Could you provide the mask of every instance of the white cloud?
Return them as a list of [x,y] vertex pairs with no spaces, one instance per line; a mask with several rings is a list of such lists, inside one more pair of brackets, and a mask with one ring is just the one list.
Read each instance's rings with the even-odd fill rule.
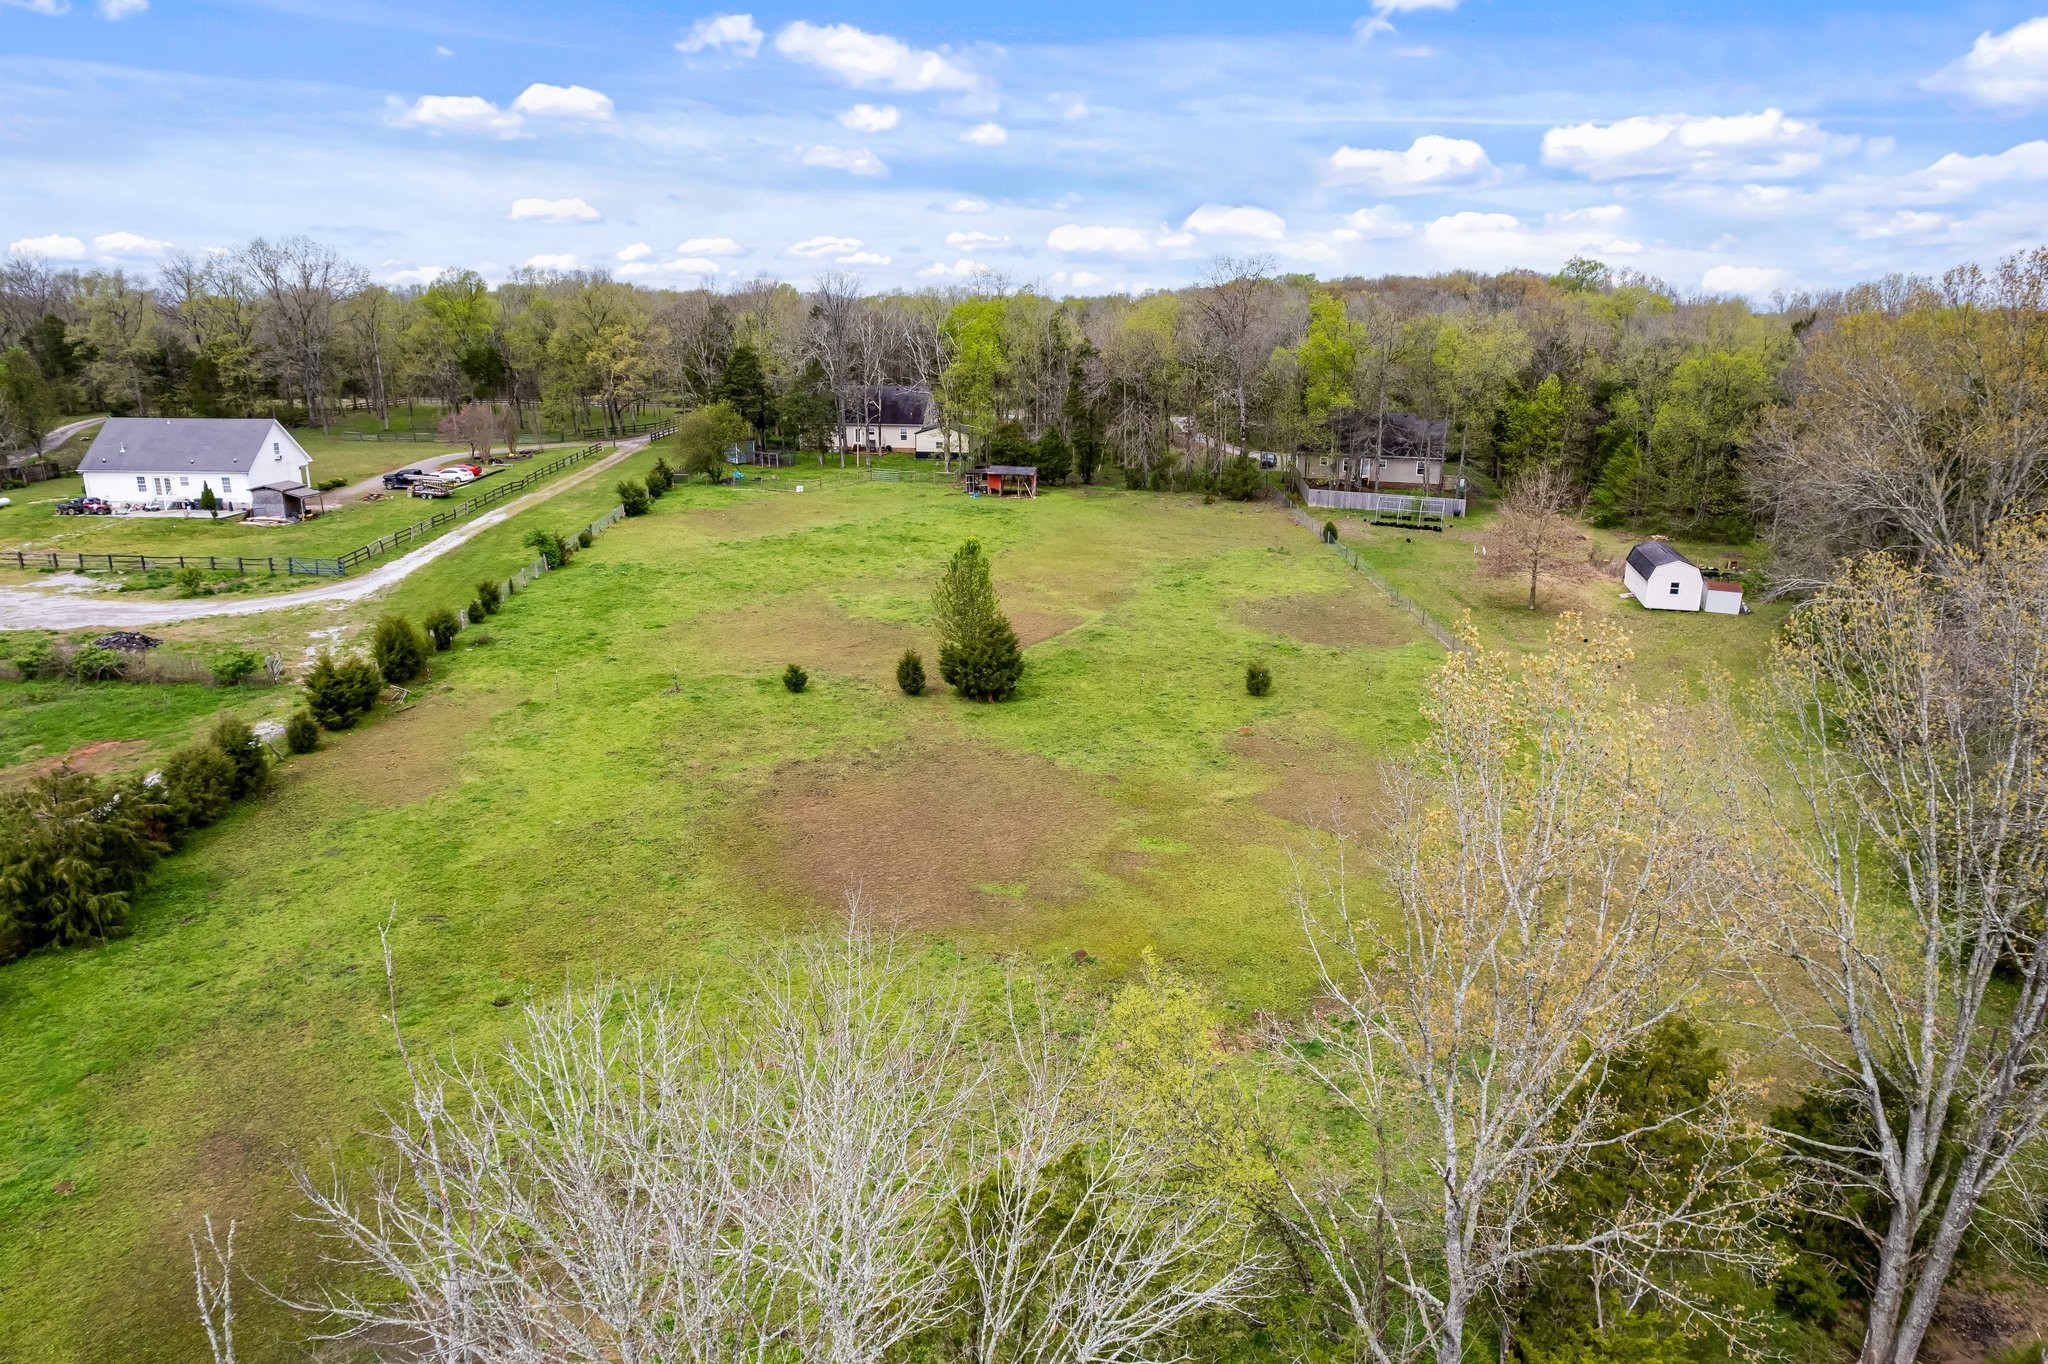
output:
[[537,254],[526,259],[523,263],[523,268],[545,271],[571,271],[580,267],[577,255],[566,253],[558,254]]
[[101,18],[111,22],[116,22],[147,11],[150,6],[150,0],[99,0],[97,8]]
[[1450,12],[1456,10],[1461,0],[1373,0],[1373,10],[1380,15],[1426,11],[1437,11]]
[[1061,119],[1068,121],[1074,121],[1087,117],[1091,110],[1087,99],[1078,93],[1064,92],[1054,92],[1048,96],[1049,103]]
[[836,259],[836,263],[856,265],[888,265],[892,261],[889,256],[863,250],[854,252]]
[[962,133],[960,137],[961,141],[980,146],[989,147],[1003,145],[1008,141],[1008,132],[1002,125],[992,122],[985,122],[974,126]]
[[852,149],[826,145],[820,145],[805,149],[800,157],[804,165],[840,170],[857,175],[878,175],[886,173],[887,165],[866,148]]
[[531,221],[552,223],[591,222],[602,218],[600,211],[580,198],[548,199],[530,197],[513,200],[508,216],[510,221]]
[[536,82],[529,86],[513,101],[512,110],[519,114],[538,117],[557,117],[587,120],[605,120],[613,117],[614,102],[603,93],[578,85],[559,86]]
[[421,127],[437,132],[445,131],[494,134],[503,138],[517,135],[524,122],[518,114],[499,109],[494,103],[477,96],[430,95],[418,97],[410,107],[401,110],[394,121],[401,126]]
[[1409,235],[1414,231],[1413,225],[1405,222],[1390,207],[1383,205],[1356,210],[1344,218],[1344,227],[1338,231],[1354,234],[1349,239],[1387,239]]
[[861,249],[863,242],[856,238],[821,235],[791,245],[785,254],[807,258],[820,258],[848,253]]
[[1754,114],[1697,118],[1684,114],[1633,117],[1610,124],[1589,123],[1549,129],[1542,141],[1544,163],[1600,179],[1659,174],[1683,174],[1716,179],[1786,178],[1816,170],[1830,144],[1853,145],[1853,139],[1832,139],[1815,125],[1770,108]]
[[801,19],[780,30],[773,45],[784,57],[816,67],[854,87],[916,92],[936,90],[968,91],[978,88],[979,81],[973,72],[940,51],[914,49],[894,37],[867,32],[847,23],[815,25]]
[[687,239],[675,247],[679,255],[704,257],[717,256],[734,256],[744,254],[745,248],[731,237],[702,237]]
[[436,45],[433,50],[435,56],[443,58],[449,58],[455,55],[455,50],[445,45]]
[[1286,222],[1280,215],[1256,206],[1229,206],[1206,202],[1192,212],[1183,224],[1183,231],[1197,235],[1255,239],[1278,241],[1286,237]]
[[1089,271],[1066,272],[1062,271],[1052,274],[1049,282],[1056,287],[1076,291],[1082,291],[1103,286],[1109,282],[1104,277]]
[[434,265],[408,268],[391,271],[384,276],[384,284],[397,286],[426,286],[431,284],[449,269],[444,266]]
[[976,198],[957,198],[945,205],[944,212],[959,214],[982,214],[990,211],[990,206],[986,201]]
[[1969,52],[1938,70],[1922,83],[1929,89],[1961,95],[1979,104],[2019,108],[2048,100],[2048,16],[2032,18],[2002,33],[1982,32]]
[[959,278],[972,277],[988,269],[982,263],[961,257],[950,265],[942,262],[935,262],[920,269],[917,273],[919,277],[928,279]]
[[714,50],[730,51],[750,58],[757,55],[765,36],[749,13],[720,13],[697,20],[688,36],[674,45],[678,50],[687,53]]
[[615,259],[624,262],[643,261],[654,254],[653,249],[650,245],[644,242],[638,242],[622,248],[615,253]]
[[19,239],[9,243],[8,250],[10,254],[32,255],[55,260],[82,260],[86,255],[85,245],[80,237],[52,234],[47,236]]
[[1639,242],[1615,235],[1613,229],[1622,214],[1607,206],[1551,214],[1534,226],[1513,215],[1496,212],[1461,211],[1435,219],[1421,227],[1422,242],[1446,263],[1474,268],[1495,269],[1561,263],[1575,254],[1590,254],[1602,257],[1638,255],[1643,249]]
[[876,133],[887,131],[897,127],[900,121],[900,111],[893,106],[858,103],[838,116],[838,120],[842,125],[859,132]]
[[120,231],[96,236],[93,241],[94,250],[102,255],[120,257],[153,257],[170,250],[172,244],[166,241],[148,238],[131,232]]
[[1923,170],[1898,178],[1895,196],[1911,202],[1945,202],[1970,197],[1993,185],[2010,181],[2048,179],[2048,141],[2036,140],[2016,145],[2001,153],[1968,156],[1951,152]]
[[23,9],[46,16],[56,16],[69,12],[69,0],[0,0],[0,4]]
[[1064,254],[1144,257],[1151,255],[1156,247],[1153,235],[1141,229],[1095,225],[1066,224],[1054,228],[1048,234],[1046,243],[1049,249]]
[[996,235],[978,231],[955,231],[947,234],[945,244],[958,250],[966,252],[1007,246],[1012,239],[1006,235]]
[[1325,162],[1326,177],[1335,183],[1363,185],[1386,193],[1408,194],[1491,183],[1499,174],[1478,142],[1425,134],[1415,139],[1407,151],[1342,147]]
[[715,275],[719,269],[717,261],[702,257],[680,257],[664,262],[638,261],[621,266],[616,273],[623,278],[669,277],[676,278]]
[[1789,276],[1788,271],[1778,268],[1754,266],[1720,265],[1707,269],[1702,278],[1702,288],[1709,293],[1761,298],[1785,283]]
[[1856,236],[1868,240],[1901,239],[1930,241],[1947,236],[1956,227],[1956,220],[1949,215],[1935,212],[1900,209],[1887,216],[1869,216],[1855,223]]

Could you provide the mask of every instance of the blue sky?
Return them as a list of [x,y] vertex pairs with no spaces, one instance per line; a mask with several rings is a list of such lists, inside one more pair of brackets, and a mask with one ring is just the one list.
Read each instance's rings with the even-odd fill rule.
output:
[[2048,3],[1621,3],[1590,0],[1364,0],[1348,5],[1020,3],[993,15],[933,4],[711,10],[611,0],[570,5],[514,0],[0,0],[0,245],[70,263],[148,267],[160,252],[304,232],[333,244],[393,283],[423,280],[442,267],[599,266],[650,284],[850,269],[878,288],[959,279],[985,267],[1053,290],[1085,292],[1185,283],[1215,254],[1270,253],[1281,268],[1332,274],[1555,265],[1581,252],[1664,277],[1681,289],[1754,294],[1988,258],[2048,236]]

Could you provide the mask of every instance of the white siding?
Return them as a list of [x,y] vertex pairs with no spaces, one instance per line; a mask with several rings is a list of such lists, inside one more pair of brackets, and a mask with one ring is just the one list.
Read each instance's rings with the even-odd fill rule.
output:
[[1647,580],[1631,565],[1625,565],[1624,582],[1645,608],[1663,610],[1700,611],[1703,605],[1704,579],[1696,565],[1680,562],[1658,565]]
[[251,487],[285,480],[310,485],[312,480],[311,457],[281,425],[273,421],[258,450],[250,452],[246,466],[233,471],[159,470],[88,471],[84,475],[84,495],[102,498],[118,507],[152,502],[198,499],[204,486],[211,485],[223,509],[248,509]]

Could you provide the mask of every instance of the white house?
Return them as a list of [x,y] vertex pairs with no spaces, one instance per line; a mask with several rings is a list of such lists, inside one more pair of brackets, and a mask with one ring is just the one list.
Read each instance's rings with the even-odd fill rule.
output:
[[80,465],[86,496],[102,498],[121,509],[197,500],[208,485],[223,509],[249,510],[255,488],[302,488],[311,481],[311,458],[279,423],[271,419],[165,418],[110,418],[104,423]]
[[1635,546],[1626,558],[1624,581],[1629,590],[1647,609],[1698,611],[1704,606],[1704,579],[1700,569],[1669,544],[1660,540],[1649,540]]

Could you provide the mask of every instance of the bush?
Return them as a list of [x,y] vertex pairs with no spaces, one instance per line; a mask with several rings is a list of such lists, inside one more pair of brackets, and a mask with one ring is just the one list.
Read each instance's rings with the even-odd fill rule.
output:
[[465,614],[469,624],[473,626],[478,624],[484,620],[487,614],[482,600],[476,600],[471,602],[465,610]]
[[314,751],[319,745],[319,725],[309,710],[301,709],[293,714],[286,723],[284,733],[287,749],[294,754],[306,754]]
[[116,679],[123,675],[127,662],[125,656],[116,650],[89,645],[78,650],[72,657],[70,665],[73,676],[80,681],[102,681]]
[[63,671],[64,664],[53,644],[46,638],[38,638],[31,641],[22,652],[11,660],[22,680],[44,680],[56,677]]
[[897,663],[896,676],[899,687],[906,696],[919,696],[925,691],[927,679],[921,657],[915,649],[907,649]]
[[245,678],[255,673],[262,665],[262,659],[254,652],[241,648],[234,648],[224,652],[213,659],[208,666],[217,683],[223,686],[236,686]]
[[316,486],[316,490],[322,492],[335,490],[347,486],[348,482],[346,478],[337,477],[320,481]]
[[229,759],[235,770],[234,798],[238,799],[262,788],[268,777],[269,752],[246,721],[231,716],[223,717],[216,725],[207,739]]
[[217,821],[233,803],[240,789],[241,774],[233,758],[209,738],[186,744],[167,758],[160,772],[160,791],[173,834],[203,828]]
[[198,502],[201,509],[211,514],[217,512],[220,504],[217,496],[209,483],[203,483]]
[[650,509],[651,501],[646,486],[641,482],[629,479],[620,481],[617,485],[617,491],[624,514],[628,517],[636,517],[646,514]]
[[1134,491],[1142,491],[1147,489],[1149,485],[1147,476],[1144,470],[1136,465],[1125,465],[1123,469],[1126,490]]
[[1008,620],[998,615],[991,624],[955,647],[953,658],[954,674],[950,681],[960,693],[972,699],[988,702],[1004,701],[1013,695],[1021,679],[1023,664],[1019,642]]
[[547,568],[551,570],[560,568],[568,561],[570,551],[563,537],[553,532],[537,527],[529,532],[522,542],[526,547],[534,549],[544,560]]
[[808,685],[808,674],[800,665],[792,663],[787,666],[782,675],[782,683],[790,693],[802,693]]
[[0,788],[0,961],[52,943],[63,945],[107,937],[125,926],[130,898],[165,847],[154,831],[164,812],[152,791],[133,783],[114,787],[65,765],[12,788]]
[[485,580],[479,582],[476,587],[477,602],[481,615],[472,617],[473,621],[484,616],[495,614],[499,608],[502,599],[500,585],[496,580]]
[[308,710],[321,727],[330,730],[346,730],[374,706],[382,690],[382,680],[376,667],[366,660],[353,656],[338,661],[330,654],[323,653],[305,679]]
[[1247,665],[1245,676],[1245,685],[1247,693],[1252,697],[1261,698],[1268,696],[1272,689],[1272,676],[1270,670],[1263,661],[1254,660]]
[[439,607],[429,613],[422,621],[422,627],[430,640],[435,651],[444,652],[450,649],[455,638],[461,628],[461,624],[454,612],[446,607]]
[[1327,519],[1322,530],[1322,538],[1325,543],[1336,544],[1340,538],[1335,522]]
[[179,570],[174,576],[174,581],[178,589],[179,596],[187,598],[197,597],[205,594],[206,584],[204,571],[195,566],[188,566]]
[[676,478],[674,470],[669,466],[664,458],[658,458],[646,477],[646,484],[650,497],[657,498],[673,488]]
[[1240,502],[1254,500],[1264,489],[1265,479],[1256,461],[1247,455],[1239,455],[1225,464],[1217,484],[1217,493],[1227,499]]
[[385,682],[394,685],[403,685],[420,677],[426,671],[426,656],[430,647],[424,633],[408,619],[394,613],[380,617],[372,635],[371,652],[378,671]]
[[1057,427],[1049,425],[1036,444],[1033,459],[1038,470],[1039,482],[1045,486],[1057,486],[1065,482],[1071,472],[1073,462],[1071,449]]

